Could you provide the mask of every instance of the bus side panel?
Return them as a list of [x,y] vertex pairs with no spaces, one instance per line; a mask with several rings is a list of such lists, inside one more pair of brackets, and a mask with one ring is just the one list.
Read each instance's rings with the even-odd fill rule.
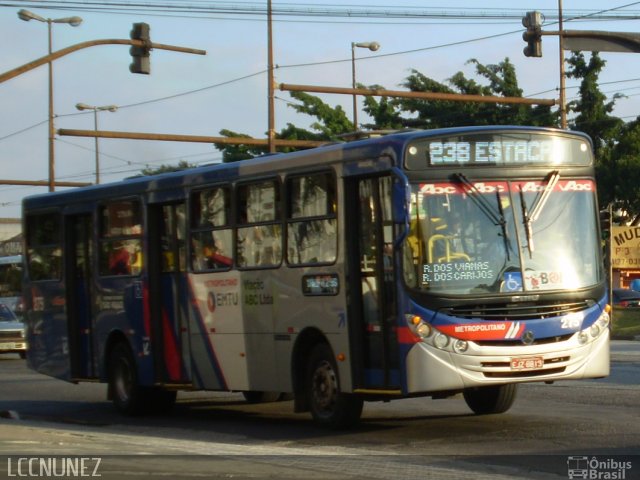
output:
[[[342,391],[349,392],[353,390],[352,381],[351,362],[355,361],[350,355],[349,339],[347,330],[346,289],[342,265],[338,264],[330,266],[282,269],[278,288],[274,293],[275,302],[274,311],[275,347],[277,384],[279,391],[292,392],[293,351],[299,334],[309,328],[319,331],[330,345],[335,355],[345,354],[346,361],[337,363]],[[304,295],[302,290],[304,276],[320,279],[330,278],[337,283],[336,287],[337,295],[319,294]],[[301,366],[304,370],[307,366]]]
[[270,269],[242,272],[242,304],[244,328],[247,333],[247,359],[249,371],[249,389],[257,391],[280,391],[277,379],[277,373],[275,361],[275,345],[278,341],[278,335],[274,334],[274,322],[277,315],[279,291],[281,284],[278,280],[282,269],[274,270]]
[[138,373],[140,385],[153,385],[154,379],[153,359],[151,354],[149,318],[144,306],[148,294],[143,287],[142,280],[135,278],[128,277],[126,278],[104,278],[100,280],[97,298],[97,311],[95,327],[96,341],[98,345],[101,370],[100,374],[101,378],[106,379],[107,375],[106,369],[108,361],[107,343],[112,334],[119,332],[125,335],[134,357],[138,363]]
[[[91,333],[93,330],[90,316],[91,310],[89,306],[90,299],[86,293],[89,291],[86,280],[82,278],[78,278],[74,296],[76,303],[75,307],[77,316],[78,342],[78,352],[76,356],[71,355],[72,360],[78,363],[71,371],[76,371],[79,378],[88,378],[94,375],[94,363],[97,359],[93,358],[94,349],[92,344],[93,338]],[[68,322],[73,323],[70,318]]]
[[240,272],[232,271],[221,273],[192,274],[189,276],[192,308],[190,317],[191,321],[190,328],[194,385],[198,387],[213,390],[249,390],[247,359],[247,349],[242,314]]
[[25,295],[28,350],[28,361],[31,368],[41,373],[54,377],[66,380],[71,379],[65,291],[63,282],[47,281],[33,283]]
[[181,354],[184,350],[181,344],[181,339],[182,329],[180,323],[180,314],[179,310],[181,307],[176,300],[178,298],[177,291],[179,287],[171,276],[165,275],[162,279],[161,289],[162,301],[162,335],[163,343],[160,347],[163,353],[164,364],[166,371],[166,380],[173,382],[180,382],[187,381],[187,366]]

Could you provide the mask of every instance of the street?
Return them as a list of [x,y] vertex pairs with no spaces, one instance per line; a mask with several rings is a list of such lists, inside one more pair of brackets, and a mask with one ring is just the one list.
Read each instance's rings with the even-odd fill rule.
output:
[[131,478],[144,474],[154,478],[161,476],[224,478],[526,478],[567,478],[567,459],[588,457],[610,462],[622,459],[632,462],[633,468],[625,470],[625,479],[640,477],[640,342],[612,342],[612,374],[607,379],[522,386],[514,407],[504,415],[473,416],[460,397],[443,400],[420,398],[384,403],[366,403],[361,425],[352,430],[336,432],[317,428],[306,414],[292,414],[291,401],[249,406],[239,394],[203,392],[181,393],[173,414],[135,418],[119,416],[107,400],[105,384],[72,385],[31,372],[17,355],[0,355],[0,412],[20,419],[0,418],[0,456],[5,466],[0,469],[0,477],[17,475],[17,459],[32,456],[82,456],[102,459],[100,469],[103,478]]

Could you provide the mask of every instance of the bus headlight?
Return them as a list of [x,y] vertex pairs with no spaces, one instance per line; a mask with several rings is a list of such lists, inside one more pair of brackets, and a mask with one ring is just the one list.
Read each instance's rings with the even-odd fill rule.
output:
[[468,347],[468,342],[464,340],[459,339],[455,339],[453,343],[453,348],[456,353],[463,353],[467,351]]
[[589,339],[589,335],[585,332],[587,331],[580,331],[578,335],[578,339],[579,343],[583,345],[587,343]]
[[430,325],[424,322],[422,318],[416,315],[405,315],[405,318],[409,327],[413,334],[423,340],[429,337],[432,333],[432,329]]
[[442,349],[444,349],[449,343],[449,337],[446,335],[442,333],[437,333],[434,339],[434,344],[437,348]]
[[455,338],[447,335],[423,320],[420,316],[415,315],[405,314],[405,320],[411,332],[424,343],[430,345],[439,349],[460,354],[466,353],[469,348],[469,342],[465,340]]
[[416,327],[416,333],[423,339],[428,338],[431,334],[432,331],[431,328],[428,324],[422,323]]
[[608,312],[606,308],[605,308],[598,319],[590,326],[580,331],[577,338],[579,343],[582,345],[584,345],[590,341],[594,340],[600,336],[609,326],[610,322],[610,317]]

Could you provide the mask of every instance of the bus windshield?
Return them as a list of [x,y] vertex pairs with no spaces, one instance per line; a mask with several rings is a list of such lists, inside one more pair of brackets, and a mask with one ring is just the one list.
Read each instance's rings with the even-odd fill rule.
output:
[[602,279],[597,233],[595,185],[592,179],[563,179],[556,170],[539,179],[527,181],[475,181],[462,174],[455,175],[447,182],[412,184],[411,229],[404,247],[404,275],[407,286],[434,293],[461,294],[508,293],[574,289],[592,286]]

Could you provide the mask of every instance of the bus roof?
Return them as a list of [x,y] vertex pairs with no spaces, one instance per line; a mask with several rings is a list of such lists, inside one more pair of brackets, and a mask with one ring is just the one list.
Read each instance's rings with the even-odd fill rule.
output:
[[[227,181],[234,181],[245,176],[267,176],[294,168],[304,169],[365,158],[377,159],[383,157],[390,159],[393,164],[398,165],[401,161],[405,146],[410,142],[420,138],[477,132],[500,131],[522,131],[555,133],[565,135],[577,135],[590,141],[589,137],[582,133],[543,127],[513,126],[472,126],[425,130],[405,130],[382,136],[340,143],[332,143],[311,149],[288,153],[269,154],[241,161],[208,165],[178,171],[146,176],[131,177],[121,181],[29,196],[23,200],[23,208],[34,209],[44,209],[61,205],[66,206],[68,202],[82,202],[99,201],[107,197],[121,197],[134,196],[146,191],[181,191],[193,185],[221,183]],[[168,199],[163,194],[163,200]]]

